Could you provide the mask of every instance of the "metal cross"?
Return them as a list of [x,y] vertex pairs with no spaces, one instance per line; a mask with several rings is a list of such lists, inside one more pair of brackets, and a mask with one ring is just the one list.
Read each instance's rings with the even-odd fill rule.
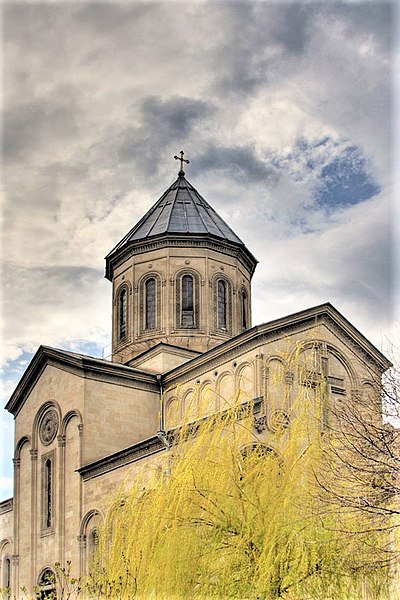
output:
[[180,160],[181,164],[179,173],[178,174],[179,176],[183,176],[185,174],[183,166],[183,163],[190,164],[190,161],[186,159],[182,158],[184,157],[184,152],[182,151],[180,151],[180,157],[176,155],[175,154],[174,159],[179,160]]

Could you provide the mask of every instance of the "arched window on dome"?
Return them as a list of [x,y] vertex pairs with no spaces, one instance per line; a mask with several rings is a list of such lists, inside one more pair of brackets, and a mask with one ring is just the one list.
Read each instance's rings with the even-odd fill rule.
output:
[[247,329],[249,325],[248,320],[248,303],[247,294],[244,288],[241,292],[240,298],[241,306],[241,325],[243,330]]
[[218,329],[227,330],[227,285],[225,281],[220,278],[217,283],[217,323]]
[[221,274],[216,276],[213,280],[214,306],[214,325],[215,331],[230,333],[232,332],[232,286],[230,281],[226,276]]
[[179,272],[176,276],[176,327],[179,329],[193,329],[199,327],[199,314],[200,310],[199,303],[199,283],[200,279],[198,273],[193,270],[186,270]]
[[127,335],[127,289],[123,288],[120,292],[118,298],[118,339],[123,340]]
[[152,330],[156,329],[156,279],[152,277],[145,282],[145,330]]
[[194,318],[194,283],[192,275],[184,275],[182,278],[182,286],[181,313],[181,327],[193,327],[195,323]]

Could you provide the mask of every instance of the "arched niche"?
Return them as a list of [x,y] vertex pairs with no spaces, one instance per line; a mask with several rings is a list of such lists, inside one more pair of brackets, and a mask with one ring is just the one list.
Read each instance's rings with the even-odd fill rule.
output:
[[176,427],[180,423],[181,419],[180,408],[181,410],[181,404],[177,396],[172,396],[167,402],[165,408],[165,412],[166,428],[169,429]]
[[216,405],[216,395],[214,382],[210,380],[206,380],[200,385],[199,392],[199,416],[202,417],[215,412],[217,410]]
[[232,371],[225,371],[219,375],[216,382],[216,398],[217,410],[223,410],[228,408],[234,404],[235,398],[235,392],[234,377]]
[[182,403],[182,417],[184,422],[189,422],[198,418],[199,413],[198,398],[198,391],[193,388],[190,388],[184,392]]
[[103,521],[103,516],[100,510],[94,508],[87,511],[81,521],[78,539],[80,540],[81,556],[81,567],[82,573],[89,573],[91,564],[94,558],[98,540],[99,529]]
[[255,396],[255,384],[254,365],[247,361],[242,363],[237,367],[236,372],[236,380],[235,384],[236,390],[236,396],[238,400],[247,401],[252,400]]

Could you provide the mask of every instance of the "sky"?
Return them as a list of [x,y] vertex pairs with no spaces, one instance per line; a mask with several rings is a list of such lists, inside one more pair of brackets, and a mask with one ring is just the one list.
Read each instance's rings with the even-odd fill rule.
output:
[[[394,200],[398,184],[395,178],[397,116],[396,111],[397,10],[394,2],[304,2],[136,1],[118,2],[2,2],[2,162],[4,198],[2,212],[2,331],[3,407],[40,344],[102,356],[110,354],[111,326],[111,285],[104,277],[104,257],[177,177],[178,163],[172,158],[183,149],[191,164],[186,167],[187,178],[235,231],[259,261],[253,280],[253,324],[258,324],[329,301],[382,351],[393,339],[398,318],[396,269],[398,216]],[[12,496],[13,417],[2,410],[0,421],[1,450],[0,499]]]

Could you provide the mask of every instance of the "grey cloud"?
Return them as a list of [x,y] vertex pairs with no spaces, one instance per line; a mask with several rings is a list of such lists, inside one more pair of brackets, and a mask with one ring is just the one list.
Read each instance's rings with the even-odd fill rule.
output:
[[165,154],[165,150],[171,143],[178,144],[185,141],[196,125],[202,123],[213,114],[214,108],[212,104],[205,101],[184,97],[174,96],[164,99],[159,96],[152,96],[144,99],[141,104],[141,126],[134,128],[126,128],[119,136],[116,142],[116,152],[119,161],[136,163],[139,173],[148,175],[157,171],[159,162],[157,159]]
[[60,147],[68,140],[74,139],[78,131],[77,119],[79,118],[79,110],[76,104],[76,98],[71,88],[63,86],[52,91],[51,95],[32,98],[18,105],[9,108],[5,111],[4,120],[3,148],[5,161],[21,160],[32,154],[36,149],[52,152],[54,144]]
[[302,54],[306,49],[312,30],[312,26],[315,13],[315,7],[311,5],[299,2],[282,5],[274,9],[274,23],[271,29],[273,39],[282,44],[287,51],[294,54]]
[[396,30],[396,6],[397,2],[384,0],[377,1],[350,3],[346,2],[334,3],[326,5],[321,5],[321,15],[328,15],[335,20],[340,20],[346,31],[349,36],[357,34],[368,37],[372,34],[374,42],[380,46],[383,51],[390,52],[394,43]]
[[264,162],[257,157],[253,148],[248,146],[244,147],[227,147],[210,144],[206,148],[201,154],[196,156],[191,171],[193,174],[216,170],[219,171],[224,171],[231,177],[242,182],[267,182],[270,184],[276,181],[278,174],[277,170],[268,163]]
[[276,75],[275,70],[277,65],[283,66],[283,62],[288,60],[285,54],[302,55],[305,51],[311,35],[315,11],[313,7],[299,2],[279,5],[263,2],[249,3],[245,2],[229,5],[226,9],[227,22],[226,27],[228,35],[226,45],[221,46],[216,64],[216,72],[220,75],[215,87],[224,93],[229,92],[249,94],[254,92],[259,86],[275,79]]
[[121,31],[121,29],[132,29],[133,24],[149,14],[154,13],[157,9],[157,5],[150,3],[143,2],[125,3],[91,2],[79,7],[76,16],[76,20],[82,25],[91,29],[93,34],[105,33],[108,36],[114,34],[116,30]]

